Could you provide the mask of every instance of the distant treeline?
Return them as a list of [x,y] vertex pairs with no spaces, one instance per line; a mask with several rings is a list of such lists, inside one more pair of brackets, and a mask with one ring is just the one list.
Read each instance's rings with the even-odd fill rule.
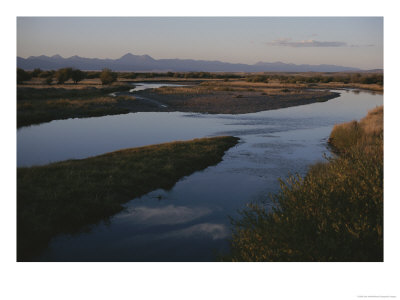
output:
[[86,78],[91,79],[97,78],[102,79],[103,84],[113,83],[117,78],[130,79],[165,78],[200,79],[222,79],[226,80],[233,79],[243,79],[249,82],[263,82],[267,83],[273,81],[278,81],[281,83],[309,83],[307,84],[338,82],[343,83],[374,84],[383,85],[383,74],[373,73],[357,73],[339,74],[335,73],[315,74],[311,73],[295,74],[248,74],[226,73],[198,72],[113,72],[107,68],[102,71],[82,71],[78,69],[68,68],[64,68],[57,70],[46,71],[39,69],[28,71],[18,68],[17,71],[17,82],[21,83],[32,78],[43,78],[49,84],[55,80],[59,84],[63,83],[69,79],[71,79],[76,83]]
[[282,75],[278,74],[266,75],[252,75],[246,76],[246,81],[253,82],[266,82],[273,81],[277,80],[282,83],[327,83],[331,82],[350,83],[372,84],[376,84],[383,85],[383,74],[365,74],[357,73],[343,74],[321,75],[319,74],[311,75],[306,74],[300,75],[290,75],[286,74]]
[[[156,72],[111,72],[117,75],[118,78],[130,79],[164,78],[180,78],[185,79],[189,78],[204,79],[240,79],[246,76],[230,73],[221,73],[199,72],[164,72],[160,73]],[[101,78],[101,76],[104,71],[83,71],[71,68],[64,68],[57,70],[49,70],[45,71],[40,69],[35,69],[31,71],[26,71],[17,67],[17,82],[20,83],[35,78],[41,78],[48,79],[46,78],[56,79],[58,83],[65,83],[65,77],[72,78],[72,72],[79,72],[84,78],[77,80],[80,81],[85,78],[90,79]],[[61,73],[67,76],[60,76]]]
[[86,78],[99,78],[103,84],[110,84],[118,79],[118,74],[106,68],[101,71],[95,72],[88,72],[73,68],[63,68],[56,70],[58,71],[52,70],[44,71],[40,69],[35,69],[32,71],[26,71],[20,68],[17,68],[17,83],[22,83],[29,80],[33,78],[43,78],[45,83],[50,84],[55,80],[57,84],[62,84],[70,79],[76,84]]

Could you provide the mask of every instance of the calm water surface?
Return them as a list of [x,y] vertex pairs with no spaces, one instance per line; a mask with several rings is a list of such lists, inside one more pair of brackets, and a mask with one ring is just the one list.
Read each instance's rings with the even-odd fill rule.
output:
[[310,164],[323,159],[323,153],[330,153],[326,146],[327,139],[334,124],[361,118],[371,109],[383,103],[383,96],[362,92],[358,94],[349,91],[341,91],[341,97],[325,102],[271,111],[239,115],[208,115],[192,113],[140,113],[92,118],[62,120],[18,129],[18,166],[29,166],[73,158],[83,158],[119,149],[172,141],[219,135],[233,135],[241,138],[241,142],[226,153],[221,163],[183,178],[169,191],[157,190],[127,203],[124,211],[112,217],[107,223],[103,222],[92,226],[89,232],[71,236],[64,235],[54,238],[47,249],[39,259],[45,261],[214,261],[216,254],[227,250],[230,231],[229,216],[237,216],[237,210],[245,207],[246,203],[263,199],[270,193],[279,190],[278,177],[285,178],[290,172],[304,174]]

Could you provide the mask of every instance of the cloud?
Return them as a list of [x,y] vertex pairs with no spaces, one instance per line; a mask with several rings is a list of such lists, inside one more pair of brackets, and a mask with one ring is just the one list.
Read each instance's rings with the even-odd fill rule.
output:
[[291,39],[285,38],[281,38],[283,39],[278,39],[268,43],[269,45],[274,46],[278,46],[299,47],[346,47],[349,45],[348,44],[344,42],[334,41],[320,41],[309,39],[311,40],[292,41]]

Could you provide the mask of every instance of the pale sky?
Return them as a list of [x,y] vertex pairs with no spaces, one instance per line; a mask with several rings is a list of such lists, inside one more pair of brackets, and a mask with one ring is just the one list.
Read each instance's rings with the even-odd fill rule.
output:
[[17,17],[17,55],[23,57],[58,54],[64,57],[69,57],[74,55],[93,58],[118,58],[127,53],[139,55],[147,54],[156,59],[169,58],[215,60],[227,62],[253,64],[260,61],[302,64],[332,64],[365,69],[383,68],[383,17],[208,17],[40,17]]

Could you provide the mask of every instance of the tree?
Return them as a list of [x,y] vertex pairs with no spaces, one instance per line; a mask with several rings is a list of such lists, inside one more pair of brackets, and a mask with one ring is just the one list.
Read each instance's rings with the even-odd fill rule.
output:
[[100,75],[100,79],[103,85],[108,84],[110,84],[117,80],[117,73],[113,72],[109,69],[105,68],[106,69],[103,69]]
[[71,78],[75,84],[76,84],[80,81],[85,78],[85,73],[78,69],[73,69],[71,72]]
[[42,72],[43,71],[39,68],[35,68],[31,73],[31,75],[33,78],[38,77],[40,77],[40,75]]
[[55,74],[55,76],[57,80],[58,84],[62,84],[66,81],[71,78],[72,70],[72,68],[61,68],[63,69],[59,69]]
[[47,71],[42,71],[38,76],[41,78],[48,78],[50,76],[54,76],[55,72],[54,70],[49,70]]
[[22,82],[30,79],[31,79],[31,75],[27,72],[24,70],[20,68],[17,68],[17,83],[24,83]]

